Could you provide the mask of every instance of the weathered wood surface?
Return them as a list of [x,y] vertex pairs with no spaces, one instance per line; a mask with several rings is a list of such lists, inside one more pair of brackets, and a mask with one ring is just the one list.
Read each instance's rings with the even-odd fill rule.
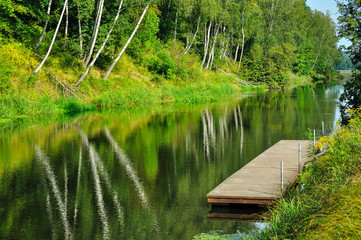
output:
[[248,204],[271,204],[281,197],[281,173],[280,164],[282,160],[284,164],[284,169],[283,173],[284,177],[284,190],[283,192],[295,182],[298,176],[299,161],[298,152],[298,145],[301,144],[301,169],[309,159],[307,155],[307,151],[309,146],[309,141],[301,140],[282,140],[261,154],[241,169],[232,175],[219,185],[207,195],[208,202],[213,203],[225,203]]

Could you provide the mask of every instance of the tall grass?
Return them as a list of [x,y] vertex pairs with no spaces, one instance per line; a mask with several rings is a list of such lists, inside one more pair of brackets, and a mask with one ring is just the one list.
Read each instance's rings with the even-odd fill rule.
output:
[[318,159],[314,159],[302,175],[299,186],[294,189],[271,210],[266,218],[270,223],[270,227],[257,235],[250,238],[253,239],[339,239],[343,238],[358,239],[361,235],[361,225],[360,221],[361,213],[361,176],[360,172],[361,166],[361,108],[354,112],[355,117],[347,127],[337,129],[334,134],[327,138],[322,138],[323,144],[327,146],[325,155]]

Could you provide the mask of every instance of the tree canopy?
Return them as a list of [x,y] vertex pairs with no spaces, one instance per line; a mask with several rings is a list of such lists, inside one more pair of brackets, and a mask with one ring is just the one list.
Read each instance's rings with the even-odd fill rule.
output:
[[348,49],[349,54],[353,64],[358,66],[354,70],[350,81],[347,82],[345,86],[345,91],[342,95],[340,99],[342,103],[341,107],[342,123],[347,124],[352,116],[348,111],[350,109],[352,110],[358,108],[361,104],[361,65],[359,64],[361,61],[361,0],[344,0],[338,1],[338,5],[340,12],[340,16],[338,19],[340,24],[340,28],[339,32],[340,36],[350,40],[352,44]]
[[[286,85],[289,73],[308,76],[316,81],[326,82],[334,73],[333,65],[340,55],[337,46],[336,26],[329,15],[309,8],[305,0],[202,0],[198,1],[182,0],[135,1],[79,0],[60,1],[56,0],[38,0],[23,1],[0,0],[0,36],[2,42],[11,41],[21,42],[34,49],[39,56],[45,56],[47,52],[52,56],[65,55],[83,64],[85,73],[83,79],[93,65],[101,69],[111,71],[116,62],[117,56],[121,56],[123,51],[137,63],[171,80],[177,77],[184,78],[188,75],[181,75],[183,69],[177,69],[175,62],[188,53],[199,59],[199,67],[208,70],[216,70],[227,67],[243,79],[252,82],[261,82],[280,87]],[[355,28],[360,18],[344,23],[344,35]],[[355,58],[360,59],[355,47],[352,54]],[[353,17],[345,15],[347,8],[345,4],[343,16],[348,19]],[[170,54],[175,49],[180,49],[178,55]],[[75,79],[71,84],[80,83]],[[358,44],[357,38],[351,40]],[[59,32],[55,31],[59,25]],[[63,11],[65,15],[61,19]],[[54,40],[54,46],[50,43]]]

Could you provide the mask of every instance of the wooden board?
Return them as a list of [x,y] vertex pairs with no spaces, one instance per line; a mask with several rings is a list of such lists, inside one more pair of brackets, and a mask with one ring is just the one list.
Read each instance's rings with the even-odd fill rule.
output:
[[281,161],[283,161],[284,170],[283,173],[284,176],[283,195],[286,189],[290,187],[297,180],[299,165],[298,148],[299,142],[301,145],[301,169],[309,159],[307,153],[310,142],[303,140],[282,140],[261,154],[241,169],[232,175],[219,185],[207,195],[208,202],[213,203],[225,203],[248,204],[271,204],[281,197]]

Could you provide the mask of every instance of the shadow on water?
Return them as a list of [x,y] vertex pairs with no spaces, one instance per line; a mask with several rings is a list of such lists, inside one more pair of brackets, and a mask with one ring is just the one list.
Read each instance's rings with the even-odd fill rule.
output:
[[259,205],[248,205],[236,204],[218,205],[212,204],[212,208],[208,213],[207,218],[208,220],[227,221],[253,222],[262,222],[262,215],[269,209],[265,206]]

